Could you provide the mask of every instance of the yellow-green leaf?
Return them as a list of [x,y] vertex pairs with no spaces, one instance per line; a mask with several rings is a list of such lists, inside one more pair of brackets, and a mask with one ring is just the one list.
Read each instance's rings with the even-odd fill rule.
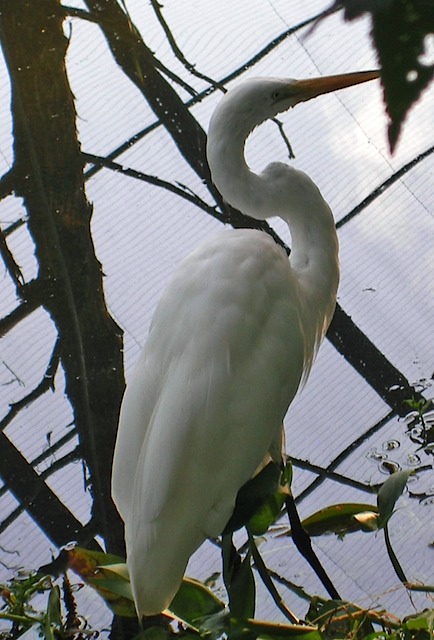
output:
[[128,572],[125,564],[121,558],[112,554],[88,550],[78,547],[68,550],[69,567],[76,573],[88,584],[97,591],[104,600],[109,608],[117,615],[128,617],[135,617],[136,613],[130,586]]
[[333,533],[341,536],[355,531],[366,530],[366,527],[363,518],[360,521],[360,515],[368,512],[377,516],[378,512],[378,508],[374,505],[358,503],[343,503],[329,506],[316,512],[302,521],[303,527],[310,536],[316,536]]

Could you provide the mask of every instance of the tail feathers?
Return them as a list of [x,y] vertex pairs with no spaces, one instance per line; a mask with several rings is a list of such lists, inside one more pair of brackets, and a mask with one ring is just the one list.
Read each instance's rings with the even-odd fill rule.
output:
[[173,520],[163,523],[159,519],[158,523],[142,523],[133,534],[126,524],[127,563],[129,571],[132,590],[138,617],[158,614],[168,608],[180,586],[189,558],[205,539],[205,535],[192,527],[181,532],[173,529]]

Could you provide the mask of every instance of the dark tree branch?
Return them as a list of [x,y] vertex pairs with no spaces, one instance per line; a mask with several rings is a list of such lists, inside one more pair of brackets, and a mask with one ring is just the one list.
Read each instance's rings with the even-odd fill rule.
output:
[[15,0],[15,3],[3,3],[0,18],[0,38],[11,81],[14,146],[15,193],[23,198],[28,216],[28,227],[35,245],[39,269],[38,281],[44,293],[43,303],[58,329],[61,360],[65,371],[66,391],[72,406],[83,455],[90,471],[93,496],[93,514],[109,550],[123,553],[123,536],[121,523],[110,497],[110,471],[120,402],[124,387],[121,332],[107,312],[103,292],[101,266],[96,257],[90,229],[91,207],[84,194],[83,164],[75,126],[76,112],[65,69],[65,59],[68,43],[62,28],[64,13],[57,0]]
[[286,605],[283,599],[277,590],[271,578],[270,573],[263,560],[256,545],[255,540],[247,528],[249,543],[249,548],[251,549],[254,566],[271,596],[277,607],[290,622],[294,624],[298,624],[301,622],[298,618]]
[[[221,196],[212,183],[206,156],[206,134],[189,110],[190,101],[186,106],[177,93],[158,71],[158,61],[143,41],[137,29],[124,13],[116,0],[86,0],[87,6],[99,19],[100,26],[116,61],[122,70],[142,93],[159,120],[171,136],[183,157],[200,178],[205,183],[221,209],[225,214],[225,222],[235,227],[248,227],[261,229],[269,233],[277,240],[277,236],[266,222],[255,220],[244,215],[224,202]],[[110,154],[108,159],[113,159],[116,155]]]
[[296,499],[297,504],[303,500],[322,484],[324,480],[328,478],[363,491],[370,493],[377,493],[378,486],[364,484],[336,473],[334,470],[358,448],[368,440],[371,436],[380,431],[396,414],[390,411],[387,415],[354,440],[351,444],[338,454],[329,464],[325,470],[308,463],[290,458],[294,465],[299,467],[308,469],[318,474],[318,477],[299,494]]
[[369,494],[375,494],[375,487],[371,485],[355,480],[351,477],[345,476],[334,471],[330,468],[332,464],[325,468],[315,464],[307,460],[304,460],[290,456],[287,457],[294,467],[306,470],[319,476],[302,492],[296,497],[296,503],[298,504],[320,484],[324,482],[327,479]]
[[79,540],[83,544],[95,549],[100,548],[92,539],[94,534],[90,536],[86,533],[83,526],[70,512],[56,495],[48,486],[11,442],[4,433],[0,433],[0,448],[2,452],[0,459],[0,474],[11,492],[32,518],[53,543],[59,547],[73,540]]
[[23,300],[17,307],[6,316],[0,319],[0,337],[4,336],[25,318],[38,308],[40,307],[42,303],[40,287],[38,280],[33,280],[21,287],[20,292]]
[[8,247],[5,235],[0,228],[0,254],[2,258],[9,275],[15,286],[18,297],[21,293],[22,287],[24,283],[24,279],[23,275],[19,266],[16,262],[14,258],[12,253]]
[[300,520],[293,496],[289,495],[285,501],[291,528],[292,539],[297,549],[310,565],[318,577],[332,599],[341,600],[340,596],[323,567],[316,555],[313,549],[309,535],[304,529]]
[[15,175],[13,170],[11,169],[0,178],[0,200],[2,200],[8,196],[12,194],[14,187]]
[[153,54],[143,41],[138,30],[129,19],[115,0],[86,0],[86,4],[98,20],[114,58],[124,73],[143,94],[157,116],[175,141],[182,155],[195,171],[207,184],[212,185],[209,170],[205,160],[206,135],[174,89],[164,80],[158,71],[158,64]]
[[0,431],[2,432],[12,421],[21,410],[26,407],[39,398],[50,389],[53,390],[54,386],[54,379],[60,362],[59,345],[58,341],[56,341],[48,366],[39,384],[30,392],[18,401],[10,405],[9,411],[0,422]]
[[197,195],[188,190],[160,178],[126,167],[107,158],[86,153],[82,153],[85,161],[91,163],[95,166],[102,166],[116,172],[164,189],[186,200],[190,203],[198,207],[210,215],[222,221],[223,214],[214,206],[209,205]]
[[[185,104],[181,102],[188,111],[191,107],[200,102],[207,96],[215,91],[216,89],[224,91],[225,84],[241,76],[246,70],[259,62],[283,42],[287,38],[326,15],[327,11],[321,13],[286,30],[272,40],[257,54],[244,62],[238,67],[219,81],[211,80],[212,85],[189,100]],[[164,125],[164,121],[157,120],[156,122],[146,127],[127,140],[121,145],[108,154],[107,158],[113,160],[135,144],[141,140],[158,127]],[[97,167],[89,170],[85,174],[87,179],[94,175],[98,169]],[[245,222],[250,221],[250,225],[256,228],[254,224],[259,224],[256,220],[243,216]],[[229,222],[235,226],[246,226],[246,224],[237,224],[235,219],[235,223]],[[158,61],[154,58],[156,68],[158,68]],[[171,107],[170,100],[166,106]],[[141,38],[138,44],[143,44]],[[188,163],[194,168],[193,163]],[[111,36],[106,34],[107,39]],[[178,100],[179,102],[179,97],[175,94]],[[128,55],[127,51],[124,55]],[[112,0],[105,0],[109,2]]]
[[[190,165],[208,185],[217,201],[228,214],[224,220],[235,227],[246,226],[254,226],[269,231],[266,227],[232,209],[225,204],[212,186],[205,155],[206,137],[204,132],[189,112],[188,106],[192,100],[186,106],[173,89],[168,85],[155,68],[152,53],[142,41],[138,32],[126,19],[125,15],[117,4],[111,0],[86,0],[93,11],[99,12],[101,26],[117,61],[125,72],[144,94],[160,121],[169,131],[184,157]],[[404,400],[413,395],[414,391],[406,379],[356,326],[348,315],[338,306],[327,336],[335,347],[389,405],[401,415],[406,410]],[[314,22],[320,16],[316,16],[285,31],[249,61],[250,67],[291,34]],[[275,242],[284,243],[274,234]],[[233,76],[228,76],[223,82],[227,82]],[[138,67],[142,73],[137,72]]]
[[397,369],[390,362],[352,320],[339,305],[337,305],[334,317],[327,333],[327,337],[340,354],[341,353],[348,362],[367,382],[376,392],[398,415],[402,416],[408,413],[408,406],[405,401],[412,397],[419,399],[423,396],[416,392],[402,373]]
[[429,148],[407,163],[394,173],[376,188],[361,202],[343,217],[336,225],[338,229],[343,226],[363,211],[374,201],[383,194],[394,184],[421,162],[428,157],[434,152],[434,146]]

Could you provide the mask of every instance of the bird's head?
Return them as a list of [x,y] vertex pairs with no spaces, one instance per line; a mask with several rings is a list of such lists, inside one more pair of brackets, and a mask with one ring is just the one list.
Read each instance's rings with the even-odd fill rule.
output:
[[279,78],[255,78],[244,81],[229,91],[223,98],[213,115],[210,125],[210,130],[219,130],[220,123],[224,123],[225,129],[230,128],[234,134],[239,133],[245,135],[267,119],[272,118],[301,102],[309,100],[320,95],[365,82],[379,77],[379,71],[364,71],[352,73],[302,80]]

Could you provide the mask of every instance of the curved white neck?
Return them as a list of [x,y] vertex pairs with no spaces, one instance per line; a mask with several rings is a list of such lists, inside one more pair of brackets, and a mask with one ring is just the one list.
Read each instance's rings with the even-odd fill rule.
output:
[[[303,295],[301,297],[305,306],[306,316],[317,318],[316,334],[318,342],[322,339],[334,312],[335,298],[339,280],[338,243],[332,212],[314,182],[304,173],[282,163],[272,163],[260,174],[255,173],[247,166],[244,155],[245,141],[252,127],[250,122],[228,122],[224,113],[222,119],[212,120],[209,133],[208,156],[213,181],[227,202],[244,213],[257,219],[264,219],[279,215],[287,224],[291,233],[292,247],[290,259],[293,274]],[[221,135],[222,131],[231,131],[230,135]],[[222,127],[223,121],[227,127]]]

